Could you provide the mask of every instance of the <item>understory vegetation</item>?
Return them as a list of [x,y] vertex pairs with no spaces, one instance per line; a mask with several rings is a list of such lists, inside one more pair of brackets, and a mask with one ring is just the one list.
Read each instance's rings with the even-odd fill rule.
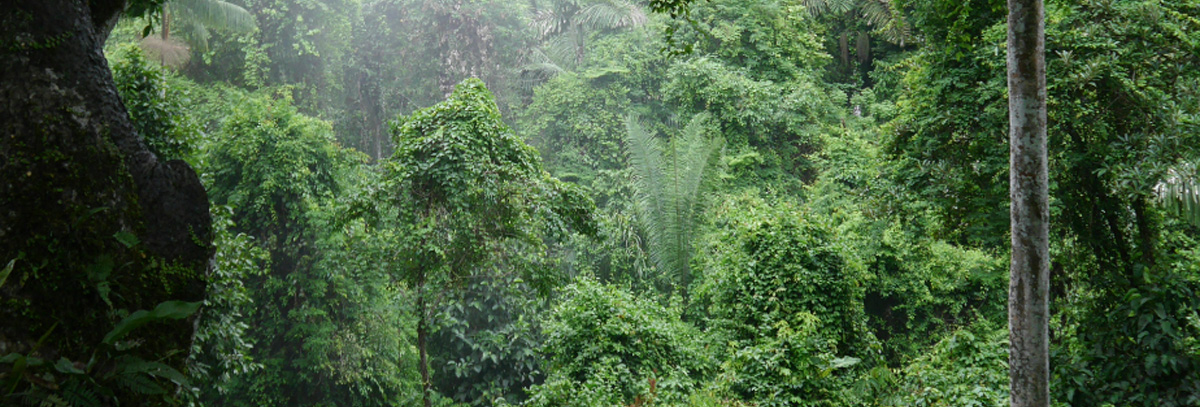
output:
[[[726,406],[1003,406],[1008,405],[1009,163],[1003,0],[710,0],[693,2],[686,17],[671,18],[636,0],[172,0],[148,17],[123,17],[104,47],[121,98],[145,144],[162,160],[183,159],[199,172],[213,209],[216,252],[208,270],[206,298],[198,310],[162,310],[197,317],[185,372],[133,364],[128,378],[96,378],[87,367],[53,362],[52,355],[0,355],[0,405],[115,405],[125,393],[151,394],[167,406]],[[1200,1],[1196,0],[1046,0],[1051,216],[1051,388],[1055,406],[1198,406],[1200,399]],[[122,349],[107,342],[96,346],[116,361]]]

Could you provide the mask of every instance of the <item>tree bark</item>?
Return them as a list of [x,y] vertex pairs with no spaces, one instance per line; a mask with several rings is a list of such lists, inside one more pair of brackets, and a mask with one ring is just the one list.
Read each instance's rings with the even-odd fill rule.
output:
[[[0,10],[0,264],[17,258],[10,279],[0,289],[0,344],[22,348],[57,324],[51,342],[42,349],[78,361],[86,361],[91,350],[112,326],[105,309],[150,309],[165,300],[201,300],[204,292],[203,274],[211,253],[212,230],[207,195],[194,171],[183,161],[162,162],[144,146],[119,98],[101,47],[125,6],[125,0],[15,0]],[[191,335],[191,322],[166,323],[140,348],[148,353],[187,348]],[[119,233],[137,236],[138,244],[113,238]],[[167,361],[182,361],[182,354]]]
[[428,312],[425,297],[425,280],[423,272],[418,278],[417,287],[417,308],[418,316],[417,339],[417,344],[419,352],[419,367],[422,383],[422,398],[424,407],[431,407],[431,403],[430,394],[431,384],[428,366],[427,345],[428,329],[427,316]]
[[1009,357],[1011,401],[1012,407],[1048,407],[1050,403],[1049,392],[1049,311],[1048,307],[1049,267],[1048,235],[1049,229],[1048,190],[1046,86],[1044,48],[1044,10],[1042,0],[1008,0],[1008,79],[1009,93],[1011,231],[1012,254],[1010,273],[1009,304],[1010,353]]

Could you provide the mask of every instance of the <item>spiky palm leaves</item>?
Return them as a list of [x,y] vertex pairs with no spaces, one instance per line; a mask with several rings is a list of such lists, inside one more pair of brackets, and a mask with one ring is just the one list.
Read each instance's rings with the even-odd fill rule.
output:
[[253,15],[243,8],[232,3],[220,0],[173,0],[168,3],[176,13],[185,37],[195,46],[206,49],[211,36],[210,29],[241,33],[252,31],[255,27],[255,20]]
[[531,62],[521,68],[521,74],[529,88],[561,73],[574,70],[585,61],[586,53],[586,46],[590,37],[598,32],[635,27],[645,24],[648,17],[644,10],[637,2],[629,0],[554,0],[550,6],[542,9],[536,10],[531,24],[545,42],[542,47],[533,53]]
[[640,26],[646,22],[647,16],[642,8],[635,2],[624,0],[558,0],[552,6],[535,12],[533,24],[538,33],[544,37],[565,33],[578,27],[593,31],[633,27]]
[[[178,67],[186,63],[190,55],[190,48],[207,49],[211,35],[210,28],[237,33],[249,32],[255,28],[255,20],[252,14],[238,5],[222,0],[170,0],[162,5],[160,36],[143,38],[142,48],[155,59],[160,61],[163,65]],[[171,37],[172,32],[179,32],[191,47]]]
[[1156,186],[1155,191],[1161,203],[1167,210],[1194,225],[1200,226],[1200,161],[1193,161],[1184,163],[1170,170],[1166,178]]
[[635,175],[635,185],[639,220],[647,238],[648,251],[653,262],[658,269],[670,276],[682,287],[687,287],[690,277],[689,264],[700,205],[700,192],[703,178],[711,159],[724,142],[721,138],[710,136],[708,114],[699,114],[690,121],[681,135],[672,138],[665,146],[641,125],[633,115],[626,118],[626,147],[629,153],[630,163]]
[[[887,41],[902,47],[912,39],[911,29],[899,8],[890,0],[805,0],[804,5],[812,15],[841,14],[849,15],[866,23],[876,35]],[[853,47],[859,63],[866,63],[870,57],[870,35],[867,31],[847,30],[839,34],[840,61],[845,65],[849,65],[851,46],[850,41],[854,42]]]

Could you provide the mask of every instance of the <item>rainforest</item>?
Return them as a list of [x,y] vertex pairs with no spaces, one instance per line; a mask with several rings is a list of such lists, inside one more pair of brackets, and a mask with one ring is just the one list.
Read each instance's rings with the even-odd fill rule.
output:
[[1200,0],[7,0],[0,10],[0,406],[224,406],[603,407],[1200,406]]

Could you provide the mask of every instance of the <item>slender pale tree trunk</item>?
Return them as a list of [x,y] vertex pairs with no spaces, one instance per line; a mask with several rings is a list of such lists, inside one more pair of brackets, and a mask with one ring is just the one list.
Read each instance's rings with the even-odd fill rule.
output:
[[425,299],[425,278],[423,270],[418,277],[417,290],[417,308],[418,316],[417,339],[417,344],[419,352],[419,371],[421,376],[422,386],[422,398],[424,407],[431,407],[430,391],[431,383],[428,368],[427,343],[428,329],[427,317],[428,313],[427,306]]
[[1048,235],[1049,228],[1046,123],[1046,86],[1044,50],[1044,9],[1042,0],[1008,0],[1008,80],[1009,92],[1011,232],[1012,252],[1010,274],[1009,302],[1011,407],[1048,407],[1050,403],[1049,392],[1049,361],[1048,304],[1049,270]]
[[164,42],[169,41],[170,31],[170,14],[168,4],[162,4],[162,24],[161,37]]

